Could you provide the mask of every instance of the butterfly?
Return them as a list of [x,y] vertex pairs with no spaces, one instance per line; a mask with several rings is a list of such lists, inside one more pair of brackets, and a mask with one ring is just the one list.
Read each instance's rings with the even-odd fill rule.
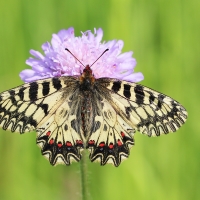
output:
[[69,165],[74,161],[81,161],[81,151],[87,148],[90,152],[89,158],[92,162],[97,160],[102,165],[109,163],[117,166],[129,156],[131,147],[134,145],[134,135],[137,130],[141,133],[150,137],[177,131],[185,122],[187,118],[187,113],[184,107],[176,101],[165,95],[142,85],[126,81],[123,81],[111,78],[102,78],[96,79],[90,66],[86,65],[80,76],[66,76],[43,79],[28,83],[22,85],[4,92],[0,94],[0,126],[5,130],[9,130],[13,132],[25,133],[35,130],[37,133],[37,144],[41,148],[41,152],[49,161],[53,166],[60,163]]

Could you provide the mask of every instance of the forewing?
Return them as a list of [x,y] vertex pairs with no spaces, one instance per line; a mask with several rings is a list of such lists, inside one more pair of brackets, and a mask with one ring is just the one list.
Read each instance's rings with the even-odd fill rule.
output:
[[[62,95],[60,91],[62,87],[62,81],[58,79],[48,79],[44,80],[40,80],[35,82],[25,84],[20,86],[4,92],[0,94],[0,126],[5,130],[7,129],[13,132],[19,132],[21,133],[28,132],[35,129],[37,126],[37,124],[50,112],[48,111],[57,106],[57,102],[61,100]],[[45,98],[50,95],[53,102],[50,103],[49,99]]]
[[101,82],[108,83],[103,85],[105,85],[108,91],[110,91],[111,97],[109,101],[114,109],[116,111],[117,111],[124,121],[126,121],[129,126],[134,127],[140,132],[149,136],[160,136],[161,134],[165,134],[177,131],[185,122],[187,118],[187,113],[184,107],[179,103],[173,99],[163,94],[151,89],[141,85],[124,81],[106,79],[102,79]]

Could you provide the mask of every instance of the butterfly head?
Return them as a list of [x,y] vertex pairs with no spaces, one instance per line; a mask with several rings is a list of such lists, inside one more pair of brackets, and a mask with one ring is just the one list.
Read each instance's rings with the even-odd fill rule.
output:
[[92,87],[93,87],[95,80],[94,75],[93,77],[92,71],[89,65],[85,65],[87,66],[84,68],[83,72],[80,77],[79,79],[80,81],[81,86],[83,87],[80,87],[84,90],[88,90]]
[[83,69],[83,74],[85,74],[87,76],[91,76],[92,75],[92,71],[89,65],[85,65],[87,66]]
[[[95,80],[95,79],[92,73],[91,66],[99,60],[109,49],[106,49],[93,63],[92,65],[86,65],[84,69],[83,68],[83,73],[80,75],[79,79],[82,90],[87,91],[88,91],[93,88],[93,87]],[[67,48],[64,49],[67,50],[83,67],[84,65],[71,51]]]

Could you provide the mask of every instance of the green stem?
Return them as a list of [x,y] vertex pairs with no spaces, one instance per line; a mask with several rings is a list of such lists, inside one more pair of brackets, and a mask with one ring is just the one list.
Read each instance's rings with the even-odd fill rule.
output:
[[89,200],[89,191],[88,187],[87,174],[87,162],[86,158],[87,156],[87,152],[84,150],[83,149],[82,159],[80,163],[81,180],[81,182],[82,196],[82,200]]

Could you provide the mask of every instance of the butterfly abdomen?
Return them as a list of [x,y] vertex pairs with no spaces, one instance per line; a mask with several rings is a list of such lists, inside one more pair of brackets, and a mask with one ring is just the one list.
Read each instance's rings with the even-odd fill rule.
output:
[[90,125],[91,109],[92,108],[91,101],[91,93],[88,91],[84,91],[83,93],[82,91],[81,111],[81,115],[82,129],[84,137],[87,138],[89,130]]

